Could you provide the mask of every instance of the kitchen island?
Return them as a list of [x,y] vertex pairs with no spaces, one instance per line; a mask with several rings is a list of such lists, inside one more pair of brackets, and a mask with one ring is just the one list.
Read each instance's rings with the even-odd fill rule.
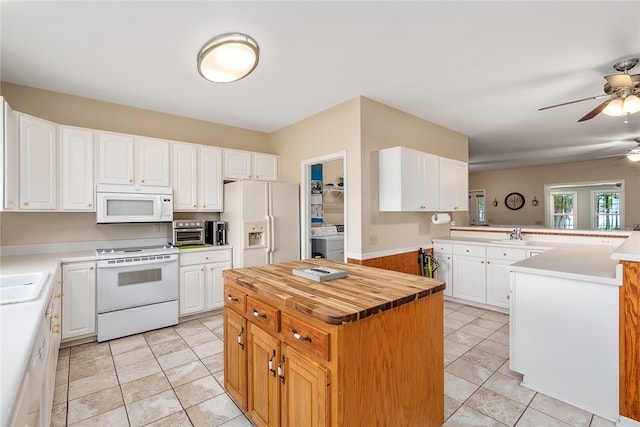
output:
[[[229,270],[223,273],[225,281],[225,388],[257,426],[352,426],[365,425],[440,426],[444,418],[443,299],[444,282],[424,277],[320,259]],[[293,268],[342,268],[348,277],[319,282],[292,275]]]

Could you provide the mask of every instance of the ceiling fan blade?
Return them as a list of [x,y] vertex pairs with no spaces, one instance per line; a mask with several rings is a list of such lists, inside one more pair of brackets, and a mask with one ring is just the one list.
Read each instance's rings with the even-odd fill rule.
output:
[[590,119],[594,117],[604,110],[606,107],[615,97],[605,101],[592,110],[584,116],[578,120],[578,122],[582,122]]
[[537,109],[539,110],[537,111],[541,111],[553,108],[572,104],[589,100],[593,100],[609,96],[611,96],[607,94],[603,94],[605,95],[599,95],[581,99],[567,102],[549,106]]
[[612,75],[608,75],[604,77],[612,88],[616,89],[622,87],[633,87],[633,83],[630,75],[626,74],[616,74]]

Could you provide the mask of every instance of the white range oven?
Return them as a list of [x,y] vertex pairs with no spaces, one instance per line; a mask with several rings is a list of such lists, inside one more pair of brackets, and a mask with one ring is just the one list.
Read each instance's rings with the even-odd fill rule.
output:
[[178,263],[178,249],[170,245],[159,246],[113,249],[100,249],[96,250],[97,271],[97,338],[99,342],[173,325],[178,323],[179,268]]

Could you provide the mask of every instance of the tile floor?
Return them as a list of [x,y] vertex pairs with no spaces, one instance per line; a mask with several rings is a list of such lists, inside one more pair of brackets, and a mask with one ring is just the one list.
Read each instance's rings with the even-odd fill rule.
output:
[[[91,343],[60,350],[51,426],[168,426],[248,427],[252,425],[223,390],[223,337],[222,314],[215,315],[185,322],[176,326],[102,343]],[[451,302],[445,302],[445,427],[494,426],[541,427],[547,426],[610,427],[615,424],[519,385],[521,378],[508,369],[508,315]]]

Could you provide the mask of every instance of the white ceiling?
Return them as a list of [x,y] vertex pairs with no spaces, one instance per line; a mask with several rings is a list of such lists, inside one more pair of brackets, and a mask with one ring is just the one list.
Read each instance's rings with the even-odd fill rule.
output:
[[[586,123],[576,121],[604,100],[592,100],[540,112],[540,107],[603,94],[604,75],[617,73],[611,66],[621,59],[640,56],[640,1],[548,1],[338,2],[277,2],[267,1],[199,2],[177,1],[107,2],[1,1],[1,77],[3,81],[266,132],[275,131],[356,96],[361,95],[470,136],[470,171],[476,171],[555,163],[623,154],[637,144],[629,140],[640,136],[640,113],[630,116],[628,122],[601,114]],[[261,50],[260,62],[253,74],[237,82],[217,85],[201,78],[195,68],[197,51],[214,36],[229,32],[244,32],[257,39]],[[639,65],[631,73],[640,73]]]

